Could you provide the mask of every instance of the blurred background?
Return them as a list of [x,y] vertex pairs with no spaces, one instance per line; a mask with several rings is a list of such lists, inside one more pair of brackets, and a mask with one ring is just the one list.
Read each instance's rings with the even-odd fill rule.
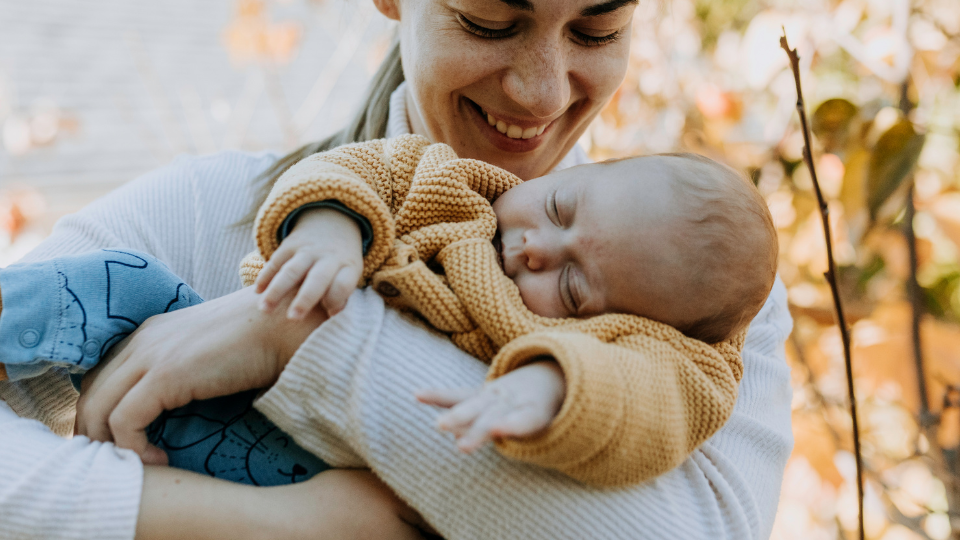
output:
[[[853,336],[853,359],[866,477],[865,517],[867,538],[888,540],[960,538],[960,30],[960,1],[946,0],[642,0],[635,17],[630,72],[616,96],[581,141],[595,159],[631,154],[680,150],[702,152],[744,170],[768,201],[781,236],[780,274],[788,288],[795,327],[786,349],[793,373],[795,450],[786,469],[774,539],[855,539],[857,504],[842,347],[825,279],[826,255],[810,172],[803,163],[794,81],[778,41],[783,27],[800,56],[806,105],[812,122],[817,173],[829,205],[840,284]],[[182,152],[201,154],[227,149],[284,151],[333,132],[346,121],[391,40],[391,27],[366,1],[318,0],[98,1],[0,0],[0,266],[13,262],[43,238],[57,218]]]

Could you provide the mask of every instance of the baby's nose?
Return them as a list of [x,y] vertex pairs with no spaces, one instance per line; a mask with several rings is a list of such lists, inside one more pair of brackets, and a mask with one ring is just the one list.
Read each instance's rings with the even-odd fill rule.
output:
[[528,233],[524,235],[524,254],[526,258],[526,265],[529,270],[535,272],[549,269],[557,257],[549,239],[537,234]]

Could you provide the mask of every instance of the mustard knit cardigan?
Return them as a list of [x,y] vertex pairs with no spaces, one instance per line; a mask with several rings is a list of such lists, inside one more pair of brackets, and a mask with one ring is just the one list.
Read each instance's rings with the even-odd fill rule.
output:
[[[517,287],[501,270],[492,240],[496,230],[496,218],[490,203],[521,180],[507,171],[477,160],[459,159],[448,145],[431,143],[420,135],[405,136],[348,145],[302,159],[281,176],[258,214],[254,233],[259,251],[246,257],[240,267],[244,285],[252,284],[264,262],[278,249],[277,230],[294,209],[311,202],[335,199],[370,220],[374,239],[365,257],[361,285],[372,285],[392,307],[415,312],[465,351],[491,364],[487,379],[494,379],[546,355],[557,360],[566,377],[567,395],[559,413],[546,432],[529,438],[497,440],[496,445],[502,455],[560,471],[589,485],[621,486],[642,482],[674,468],[727,421],[733,409],[743,369],[740,353],[745,333],[714,346],[686,337],[670,326],[633,315],[607,314],[584,319],[550,319],[533,314],[523,305]],[[430,270],[439,264],[444,274]]]

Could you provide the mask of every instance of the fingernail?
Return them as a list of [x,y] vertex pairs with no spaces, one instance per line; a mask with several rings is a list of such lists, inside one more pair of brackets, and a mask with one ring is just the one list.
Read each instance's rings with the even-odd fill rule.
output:
[[298,320],[302,318],[303,314],[302,309],[296,308],[291,308],[288,312],[288,319]]

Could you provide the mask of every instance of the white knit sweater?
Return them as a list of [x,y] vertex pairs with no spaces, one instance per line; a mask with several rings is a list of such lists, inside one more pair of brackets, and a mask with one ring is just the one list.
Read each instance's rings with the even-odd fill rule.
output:
[[[643,485],[619,490],[587,488],[560,474],[509,461],[489,448],[467,457],[434,428],[435,411],[414,401],[412,392],[427,387],[475,386],[483,382],[486,366],[459,350],[440,335],[389,309],[371,291],[356,291],[345,311],[320,327],[302,346],[274,387],[261,398],[257,406],[304,446],[336,465],[369,466],[448,539],[693,538],[763,539],[770,535],[784,466],[791,449],[789,373],[782,348],[791,327],[783,284],[778,281],[768,302],[752,324],[744,351],[745,373],[735,411],[728,424],[677,469]],[[0,382],[0,425],[0,539],[132,539],[142,481],[142,466],[132,453],[79,437],[63,439],[72,429],[76,393],[61,373],[17,383]],[[205,298],[214,298],[238,289],[237,262],[254,248],[249,229],[232,227],[253,204],[249,180],[276,160],[274,155],[226,152],[203,158],[184,157],[134,181],[59,223],[50,238],[24,259],[32,261],[105,247],[122,246],[151,253],[164,261]],[[407,129],[401,89],[391,102],[390,137]]]

